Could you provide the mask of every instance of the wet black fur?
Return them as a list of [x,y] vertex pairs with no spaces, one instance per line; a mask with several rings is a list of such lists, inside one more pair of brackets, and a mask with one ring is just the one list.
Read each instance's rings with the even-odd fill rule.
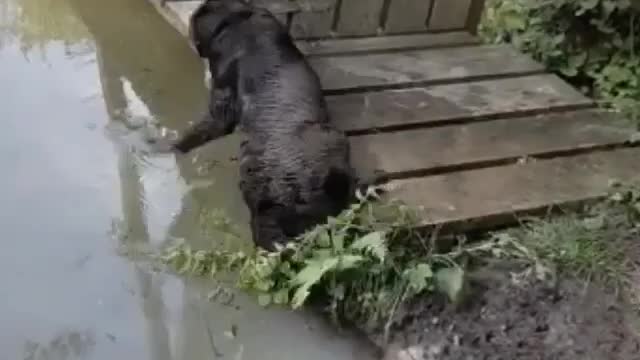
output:
[[294,44],[287,31],[268,10],[253,7],[240,0],[209,0],[202,4],[192,16],[190,26],[190,38],[199,55],[208,60],[213,81],[209,110],[201,121],[190,129],[174,146],[176,150],[185,153],[207,142],[231,133],[237,128],[247,137],[241,146],[240,188],[251,215],[251,227],[255,244],[266,249],[273,249],[276,242],[282,243],[291,239],[317,224],[326,221],[327,216],[334,216],[347,206],[355,190],[350,159],[349,143],[344,133],[336,129],[330,120],[318,77]]

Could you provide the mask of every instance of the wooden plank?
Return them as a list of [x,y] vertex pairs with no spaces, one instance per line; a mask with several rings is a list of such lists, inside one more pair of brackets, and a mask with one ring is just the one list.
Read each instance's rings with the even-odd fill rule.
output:
[[384,0],[342,0],[339,12],[339,18],[336,27],[336,31],[342,36],[354,36],[373,35],[377,33],[379,26],[382,9]]
[[[249,2],[256,6],[265,8],[275,14],[284,14],[305,11],[311,12],[316,11],[324,11],[332,6],[332,0],[298,0],[294,1],[286,0],[249,0]],[[189,4],[183,8],[194,10],[204,0],[170,0],[168,1],[164,1],[166,6],[173,4]],[[164,2],[161,0],[150,0],[153,2]]]
[[480,39],[463,30],[459,32],[453,32],[426,34],[417,34],[353,38],[332,39],[312,41],[297,41],[296,44],[301,51],[309,56],[323,56],[347,54],[354,54],[374,52],[387,52],[404,50],[408,51],[440,47],[447,47],[477,45],[480,44]]
[[640,180],[640,148],[628,148],[539,161],[523,164],[453,173],[431,177],[393,181],[385,186],[389,192],[387,196],[400,199],[412,207],[424,206],[425,212],[424,225],[437,224],[450,224],[457,231],[483,228],[514,223],[517,215],[525,215],[544,214],[551,205],[574,205],[578,202],[594,199],[606,195],[609,181],[615,179],[627,181]]
[[[308,12],[321,11],[325,11],[333,8],[333,0],[301,0],[294,2],[287,0],[253,0],[255,5],[265,7],[270,11],[284,24],[286,24],[287,14],[304,11]],[[167,1],[162,7],[159,0],[150,0],[170,23],[182,34],[186,36],[188,33],[188,27],[190,16],[202,2],[202,0],[172,1]]]
[[[284,0],[251,0],[251,3],[256,6],[266,8],[270,11],[275,14],[284,14],[301,11],[300,7],[298,2],[294,1]],[[317,0],[312,3],[319,4],[325,4],[326,2],[321,0]],[[307,2],[307,6],[312,6],[311,2]]]
[[386,23],[384,29],[386,33],[396,33],[418,31],[426,30],[426,26],[428,17],[432,2],[432,0],[391,0],[388,10]]
[[[290,33],[293,38],[298,39],[327,37],[331,35],[335,9],[336,0],[331,0],[329,5],[325,10],[305,11],[293,15]],[[312,0],[307,0],[308,2],[312,2]]]
[[593,104],[592,100],[586,97],[555,75],[546,74],[515,78],[511,78],[435,86],[423,88],[414,88],[365,93],[330,96],[326,97],[333,118],[337,121],[341,128],[349,133],[358,133],[385,130],[396,130],[418,126],[467,122],[517,113],[524,114],[540,111],[573,107],[586,107]]
[[361,88],[373,89],[396,86],[421,85],[475,79],[479,77],[494,76],[498,75],[502,76],[545,71],[544,67],[527,56],[520,53],[510,46],[497,45],[420,50],[389,54],[378,54],[331,57],[311,58],[310,62],[320,77],[327,93],[340,93]]
[[613,126],[610,114],[594,110],[583,110],[572,112],[547,114],[517,119],[507,119],[453,126],[361,136],[351,138],[352,157],[357,160],[354,164],[359,173],[384,179],[437,173],[454,169],[477,167],[515,161],[524,156],[546,156],[623,144],[629,141],[629,130]]
[[429,22],[429,29],[435,30],[462,29],[466,27],[472,0],[435,0],[432,13]]

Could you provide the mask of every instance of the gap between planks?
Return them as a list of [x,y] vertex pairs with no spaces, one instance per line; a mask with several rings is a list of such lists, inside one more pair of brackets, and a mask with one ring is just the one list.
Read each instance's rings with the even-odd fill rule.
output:
[[408,51],[394,53],[353,55],[349,56],[310,58],[309,61],[321,80],[326,95],[332,95],[432,85],[537,74],[545,73],[544,67],[529,57],[520,53],[510,46],[498,45],[475,46]]
[[391,179],[422,176],[498,165],[517,161],[523,158],[566,156],[601,149],[626,146],[630,143],[630,135],[628,129],[612,125],[613,119],[610,113],[596,110],[584,110],[562,113],[556,113],[516,119],[507,119],[456,126],[389,133],[351,138],[352,158],[356,160],[354,165],[361,177],[385,181]]
[[593,107],[596,104],[554,74],[539,75],[424,87],[364,93],[328,96],[326,98],[331,116],[342,130],[351,135],[355,135],[457,124],[491,119],[529,115],[545,112]]

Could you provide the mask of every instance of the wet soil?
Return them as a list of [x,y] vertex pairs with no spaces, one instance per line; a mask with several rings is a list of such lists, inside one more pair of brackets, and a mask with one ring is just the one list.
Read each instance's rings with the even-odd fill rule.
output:
[[384,360],[434,360],[439,359],[456,360],[630,360],[640,358],[640,343],[634,318],[618,296],[575,280],[565,280],[554,282],[537,280],[533,275],[518,279],[505,272],[490,270],[473,280],[469,300],[457,307],[440,298],[431,297],[415,300],[397,313],[390,328],[388,344],[384,343],[383,329],[372,332],[371,336],[378,345],[385,348]]

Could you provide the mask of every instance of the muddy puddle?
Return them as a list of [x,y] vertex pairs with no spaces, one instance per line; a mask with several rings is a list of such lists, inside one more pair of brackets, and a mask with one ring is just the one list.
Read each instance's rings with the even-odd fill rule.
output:
[[192,53],[185,42],[144,0],[1,0],[0,5],[0,117],[3,127],[0,137],[0,245],[0,359],[148,359],[152,360],[227,359],[266,360],[309,359],[368,359],[370,348],[351,334],[338,333],[314,315],[262,309],[250,299],[238,293],[230,304],[208,300],[215,283],[181,279],[153,269],[144,258],[174,239],[183,239],[195,246],[213,246],[220,238],[206,220],[217,214],[243,225],[238,231],[247,236],[247,214],[237,187],[237,167],[233,159],[239,140],[229,137],[187,157],[147,156],[141,149],[151,124],[171,134],[184,129],[205,108],[206,94],[202,63]]

